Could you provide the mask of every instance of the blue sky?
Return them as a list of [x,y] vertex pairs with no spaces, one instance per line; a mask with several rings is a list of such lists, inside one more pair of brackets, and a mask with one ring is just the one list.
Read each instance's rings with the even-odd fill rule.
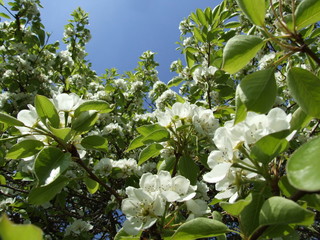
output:
[[70,16],[73,10],[79,6],[89,13],[89,17],[90,23],[89,28],[93,37],[87,46],[88,58],[92,63],[94,69],[99,75],[103,73],[105,68],[110,68],[114,67],[118,69],[120,73],[134,69],[142,52],[149,50],[156,52],[156,61],[161,64],[158,68],[160,80],[166,82],[170,80],[174,75],[169,69],[171,62],[183,57],[179,52],[175,50],[178,46],[175,42],[179,41],[180,33],[178,28],[181,21],[198,8],[204,9],[208,7],[214,8],[217,4],[221,2],[220,0],[89,0],[42,0],[43,10],[41,8],[42,20],[46,28],[46,31],[52,33],[51,40],[62,40],[63,28]]

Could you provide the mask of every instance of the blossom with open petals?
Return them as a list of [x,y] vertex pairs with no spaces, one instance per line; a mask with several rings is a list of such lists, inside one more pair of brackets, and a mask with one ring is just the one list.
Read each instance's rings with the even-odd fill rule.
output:
[[158,217],[162,216],[165,210],[165,202],[163,198],[159,194],[155,194],[149,193],[142,189],[138,189],[131,187],[127,187],[126,192],[129,197],[122,201],[122,212],[128,217],[124,223],[123,227],[126,232],[131,235],[136,235],[142,230],[149,228],[156,223]]

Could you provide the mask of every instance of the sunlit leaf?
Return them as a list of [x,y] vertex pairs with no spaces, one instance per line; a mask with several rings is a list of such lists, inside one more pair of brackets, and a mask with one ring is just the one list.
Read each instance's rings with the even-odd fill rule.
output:
[[37,153],[43,148],[44,145],[41,141],[29,139],[28,140],[24,140],[18,143],[11,147],[6,155],[6,158],[9,159],[17,159],[24,158],[35,155]]
[[47,185],[51,183],[57,179],[61,174],[67,170],[71,161],[71,154],[69,153],[65,153],[59,149],[54,147],[47,147],[42,150],[37,156],[35,160],[34,166],[34,170],[40,186]]
[[295,12],[296,24],[296,26],[298,30],[303,28],[309,25],[317,22],[320,21],[320,1],[318,0],[303,0],[298,6]]
[[247,65],[252,58],[254,58],[257,53],[262,47],[264,43],[262,39],[256,36],[246,35],[237,35],[229,40],[226,45],[223,52],[223,67],[222,69],[231,74],[235,73]]
[[15,224],[11,222],[5,214],[4,213],[0,219],[0,238],[3,240],[33,240],[42,240],[43,238],[43,234],[42,230],[38,227],[32,224]]
[[229,232],[229,231],[226,225],[219,221],[213,219],[203,218],[200,217],[189,221],[183,224],[177,229],[175,234],[173,235],[171,239],[174,240],[192,240],[200,238],[205,238],[217,236]]
[[265,4],[265,0],[237,0],[237,2],[239,6],[244,13],[249,19],[252,23],[258,26],[263,26],[264,24],[265,15],[266,9]]

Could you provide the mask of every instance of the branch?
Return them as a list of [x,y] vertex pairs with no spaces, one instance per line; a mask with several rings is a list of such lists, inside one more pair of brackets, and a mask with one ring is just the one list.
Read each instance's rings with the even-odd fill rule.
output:
[[76,162],[86,171],[91,179],[97,182],[102,186],[110,193],[115,196],[115,197],[118,201],[122,201],[122,197],[113,189],[109,186],[103,181],[95,175],[89,167],[87,167],[85,163],[81,160],[76,148],[75,147],[74,145],[71,145],[71,149],[69,149],[70,154],[71,153],[74,160]]

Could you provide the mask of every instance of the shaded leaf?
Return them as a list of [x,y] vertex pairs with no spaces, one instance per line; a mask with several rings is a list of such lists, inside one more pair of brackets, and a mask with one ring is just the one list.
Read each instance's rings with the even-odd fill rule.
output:
[[277,88],[273,69],[267,69],[265,70],[258,71],[248,75],[241,81],[237,88],[236,92],[237,96],[246,107],[248,111],[253,111],[259,113],[265,113],[271,109],[275,101],[277,93]]
[[287,173],[288,179],[291,185],[296,188],[300,190],[315,192],[316,191],[320,191],[320,163],[319,159],[320,153],[320,138],[319,136],[304,144],[295,151],[291,156],[287,163]]
[[48,185],[40,187],[35,188],[30,191],[28,198],[28,202],[31,204],[40,205],[45,203],[49,201],[55,197],[68,183],[68,179],[65,177],[61,176],[55,181]]
[[264,137],[257,141],[251,149],[250,157],[253,159],[265,164],[269,163],[269,162],[281,153],[285,151],[287,149],[288,145],[288,141],[286,140],[286,136],[288,136],[290,132],[290,131],[286,130],[284,131],[278,132],[270,134]]
[[320,117],[320,79],[312,73],[307,70],[300,68],[291,68],[288,73],[287,82],[288,80],[288,87],[291,94],[296,101],[302,109],[306,114],[315,117]]
[[294,113],[293,112],[292,118],[290,122],[290,129],[291,131],[295,130],[299,130],[308,125],[308,124],[312,119],[312,117],[308,115],[299,107]]
[[200,170],[198,166],[190,156],[184,156],[180,158],[178,164],[178,168],[181,175],[185,177],[190,181],[191,185],[196,185],[197,181],[198,173],[199,175]]
[[313,224],[314,218],[314,214],[310,211],[305,209],[298,204],[291,200],[281,197],[276,196],[270,198],[265,201],[261,209],[259,217],[259,224],[262,225],[290,224],[309,225]]
[[92,136],[88,136],[82,139],[81,144],[84,148],[89,149],[101,150],[107,152],[108,150],[108,143],[107,139],[101,136],[93,135]]

